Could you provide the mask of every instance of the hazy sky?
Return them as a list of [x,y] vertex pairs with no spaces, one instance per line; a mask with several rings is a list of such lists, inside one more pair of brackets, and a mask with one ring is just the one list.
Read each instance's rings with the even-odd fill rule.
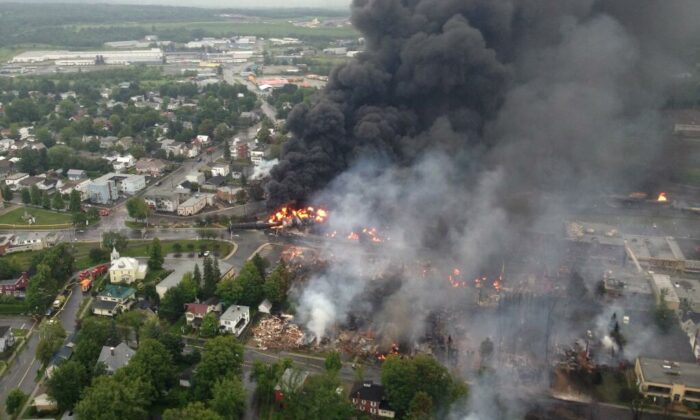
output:
[[99,3],[134,4],[148,4],[174,6],[206,7],[223,8],[248,8],[275,7],[296,8],[307,7],[322,8],[345,9],[349,7],[351,0],[60,0],[60,2],[69,3],[90,3],[94,4]]

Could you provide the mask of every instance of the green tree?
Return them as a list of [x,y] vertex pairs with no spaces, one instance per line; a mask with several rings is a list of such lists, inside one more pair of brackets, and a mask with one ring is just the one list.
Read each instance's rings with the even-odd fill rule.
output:
[[240,272],[234,279],[228,279],[220,282],[217,288],[217,295],[228,303],[233,303],[253,307],[257,307],[262,300],[263,294],[263,279],[251,260],[245,263]]
[[325,368],[327,372],[335,374],[342,368],[342,362],[340,357],[340,353],[335,351],[331,351],[326,357],[324,363]]
[[137,220],[142,221],[147,219],[150,213],[150,208],[142,197],[133,197],[126,201],[126,206],[129,216]]
[[14,193],[10,187],[11,186],[5,185],[2,190],[2,194],[4,201],[10,201],[13,199]]
[[[275,388],[280,381],[285,370],[292,367],[292,361],[289,359],[283,359],[271,364],[267,364],[259,361],[254,361],[251,376],[255,379],[256,385],[256,389],[255,394],[258,407],[265,409],[269,408],[273,400]],[[281,385],[285,387],[286,383]]]
[[214,385],[212,391],[212,398],[209,402],[210,407],[216,412],[225,420],[237,420],[242,418],[245,410],[246,398],[246,394],[245,389],[240,379],[234,376],[228,376],[217,381]]
[[184,314],[184,305],[187,303],[193,302],[197,295],[198,289],[197,285],[194,281],[191,273],[186,273],[183,277],[181,282],[176,286],[168,290],[161,301],[159,311],[160,316],[172,322],[174,322]]
[[126,248],[128,241],[126,237],[117,232],[112,231],[108,231],[103,233],[102,238],[102,247],[111,250],[115,247],[118,252],[123,252]]
[[58,193],[58,192],[54,194],[51,204],[52,208],[58,210],[62,210],[65,206],[65,204],[62,197],[60,193]]
[[197,366],[194,378],[195,393],[200,400],[207,399],[211,397],[213,385],[219,380],[230,375],[238,376],[242,373],[243,355],[243,347],[233,336],[218,336],[209,340],[205,344],[201,362]]
[[199,332],[201,337],[205,338],[209,338],[213,337],[218,334],[219,326],[218,319],[214,313],[209,313],[203,318]]
[[7,413],[12,416],[19,412],[28,397],[29,396],[20,390],[20,389],[16,388],[9,392],[5,402],[6,410]]
[[430,420],[434,419],[433,412],[433,402],[431,397],[425,391],[418,391],[411,401],[406,419],[415,420]]
[[37,266],[37,272],[32,276],[27,288],[25,300],[30,311],[36,314],[42,314],[54,300],[58,292],[58,286],[52,276],[50,267],[44,263]]
[[336,391],[343,386],[335,376],[322,374],[309,377],[301,388],[295,392],[291,392],[285,393],[285,399],[287,406],[285,410],[285,414],[289,413],[289,418],[303,418],[309,420],[342,419],[350,419],[355,411],[354,408],[343,394]]
[[45,127],[42,127],[37,130],[35,135],[37,140],[42,143],[47,147],[51,147],[54,143],[53,138],[50,131]]
[[25,188],[21,190],[21,197],[23,204],[27,205],[32,203],[31,195],[30,190]]
[[280,263],[270,275],[268,276],[263,285],[264,295],[269,301],[275,305],[281,304],[286,300],[289,278],[289,273],[284,263]]
[[30,187],[31,203],[36,206],[40,206],[42,203],[42,197],[43,199],[42,193],[39,189],[37,185],[33,185]]
[[42,207],[46,209],[50,209],[51,207],[51,202],[52,204],[51,198],[47,191],[44,191],[42,194]]
[[418,392],[424,392],[430,397],[437,408],[444,408],[466,394],[466,388],[464,384],[454,379],[446,368],[438,363],[432,356],[420,354],[412,359],[403,359],[396,356],[389,356],[382,366],[381,376],[387,398],[391,406],[396,410],[399,415],[404,415],[408,412],[411,402]]
[[70,192],[69,207],[69,211],[74,213],[76,212],[80,212],[81,210],[81,196],[79,191],[78,190],[74,190]]
[[118,339],[110,327],[112,321],[95,317],[87,317],[81,321],[80,328],[77,334],[74,349],[73,355],[71,359],[80,363],[91,372],[94,368],[102,348],[106,344],[115,345],[118,343]]
[[208,408],[201,402],[193,402],[182,408],[172,408],[164,411],[162,419],[165,420],[225,420],[215,412]]
[[141,329],[147,317],[149,316],[147,312],[142,310],[132,310],[118,314],[115,320],[116,323],[125,333],[122,341],[127,341],[131,335],[132,331],[135,338],[137,346],[140,350],[140,337]]
[[102,263],[109,260],[110,254],[109,250],[98,248],[90,248],[88,255],[90,260],[93,264],[97,264]]
[[[214,129],[213,133],[213,137],[216,142],[223,142],[231,135],[231,131],[229,127],[224,123],[219,123]],[[224,145],[225,150],[227,145],[226,142]],[[226,152],[224,150],[224,157]]]
[[270,264],[268,260],[262,257],[261,257],[259,253],[256,253],[251,260],[253,264],[259,273],[260,277],[264,279],[266,275],[266,271]]
[[203,299],[206,299],[214,295],[216,291],[217,280],[214,275],[213,264],[212,259],[208,257],[205,257],[203,263],[203,284],[201,292]]
[[223,157],[226,162],[227,160],[227,162],[231,160],[231,154],[230,145],[228,141],[225,141],[223,147]]
[[77,361],[70,360],[60,364],[52,373],[51,377],[47,380],[48,393],[57,403],[60,411],[69,410],[79,401],[82,390],[89,384],[90,378],[87,369]]
[[140,419],[148,418],[148,410],[150,403],[148,399],[149,391],[149,385],[138,378],[128,378],[125,373],[118,371],[114,376],[99,376],[94,379],[90,387],[85,389],[81,401],[76,405],[75,410],[76,415],[79,420],[107,420]]
[[148,262],[148,266],[150,270],[161,270],[164,262],[164,258],[160,241],[157,237],[153,239],[150,248],[150,254]]
[[39,342],[36,349],[36,357],[43,365],[47,365],[55,352],[59,350],[62,345],[66,337],[66,333],[61,323],[50,321],[42,324],[39,331]]
[[[180,256],[182,252],[183,248],[181,244],[182,243],[176,242],[177,243],[173,244],[173,250],[175,254],[175,256]],[[197,266],[196,267],[197,269]]]
[[158,397],[163,395],[175,384],[175,369],[172,356],[164,345],[158,341],[153,339],[146,339],[141,342],[137,351],[125,369],[129,377],[139,379],[146,383],[150,383],[151,387],[154,389]]
[[202,276],[201,272],[199,268],[199,266],[196,262],[193,273],[193,279],[197,285],[201,288],[203,287]]

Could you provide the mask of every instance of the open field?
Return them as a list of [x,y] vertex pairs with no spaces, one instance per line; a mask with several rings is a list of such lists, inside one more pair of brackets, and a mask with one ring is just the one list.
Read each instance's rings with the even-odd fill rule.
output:
[[126,27],[137,28],[153,32],[176,30],[189,31],[202,31],[214,36],[231,35],[252,35],[266,37],[283,37],[287,36],[305,38],[329,38],[356,37],[360,34],[352,27],[333,27],[309,28],[296,26],[286,20],[269,20],[253,23],[248,22],[244,23],[225,21],[200,21],[184,22],[180,21],[170,22],[147,23],[133,22],[122,25],[105,24],[101,25],[94,25],[86,24],[68,27],[77,30],[95,28]]
[[37,208],[27,208],[27,213],[35,217],[36,221],[35,225],[30,225],[23,220],[23,217],[25,213],[25,208],[21,207],[10,211],[0,216],[0,225],[16,225],[37,227],[45,225],[57,225],[70,224],[72,221],[71,215],[67,213],[60,213]]

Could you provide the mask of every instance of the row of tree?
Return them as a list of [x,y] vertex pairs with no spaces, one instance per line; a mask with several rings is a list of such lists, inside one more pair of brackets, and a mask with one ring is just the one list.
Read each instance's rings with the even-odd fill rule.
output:
[[255,308],[266,298],[275,305],[282,305],[286,300],[290,277],[290,273],[282,262],[267,276],[268,261],[256,254],[251,260],[245,263],[236,277],[231,279],[227,279],[219,283],[216,289],[216,295],[227,303],[245,305]]

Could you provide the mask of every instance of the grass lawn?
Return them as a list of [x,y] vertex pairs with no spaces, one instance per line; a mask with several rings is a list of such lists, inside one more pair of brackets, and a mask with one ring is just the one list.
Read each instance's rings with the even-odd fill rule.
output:
[[297,26],[283,19],[277,20],[267,18],[264,22],[244,23],[225,21],[200,21],[184,22],[180,21],[170,22],[151,22],[145,23],[135,22],[116,25],[112,24],[98,24],[68,25],[76,29],[107,27],[139,27],[148,31],[171,30],[175,29],[188,31],[199,30],[215,36],[242,34],[248,35],[270,37],[283,37],[287,36],[305,38],[356,38],[360,33],[351,27],[343,27],[339,28],[331,27],[309,28]]
[[[189,253],[188,245],[194,246],[194,252],[199,252],[202,245],[208,250],[214,251],[218,245],[218,255],[223,257],[231,252],[233,245],[227,242],[214,240],[165,240],[161,242],[164,255],[175,252],[173,248],[175,243],[181,243],[183,253]],[[96,265],[89,257],[89,251],[93,248],[100,247],[100,243],[96,242],[77,242],[71,244],[75,258],[75,270],[81,270]],[[127,246],[127,250],[122,253],[122,256],[139,257],[148,257],[151,240],[131,240]],[[0,260],[13,260],[23,269],[29,268],[33,256],[42,251],[28,251],[0,256]]]
[[30,225],[23,220],[23,217],[25,213],[25,208],[21,207],[0,215],[0,225],[16,225],[38,227],[36,226],[72,224],[72,218],[70,214],[66,213],[62,213],[36,208],[27,208],[27,213],[34,217],[36,220],[36,224]]

